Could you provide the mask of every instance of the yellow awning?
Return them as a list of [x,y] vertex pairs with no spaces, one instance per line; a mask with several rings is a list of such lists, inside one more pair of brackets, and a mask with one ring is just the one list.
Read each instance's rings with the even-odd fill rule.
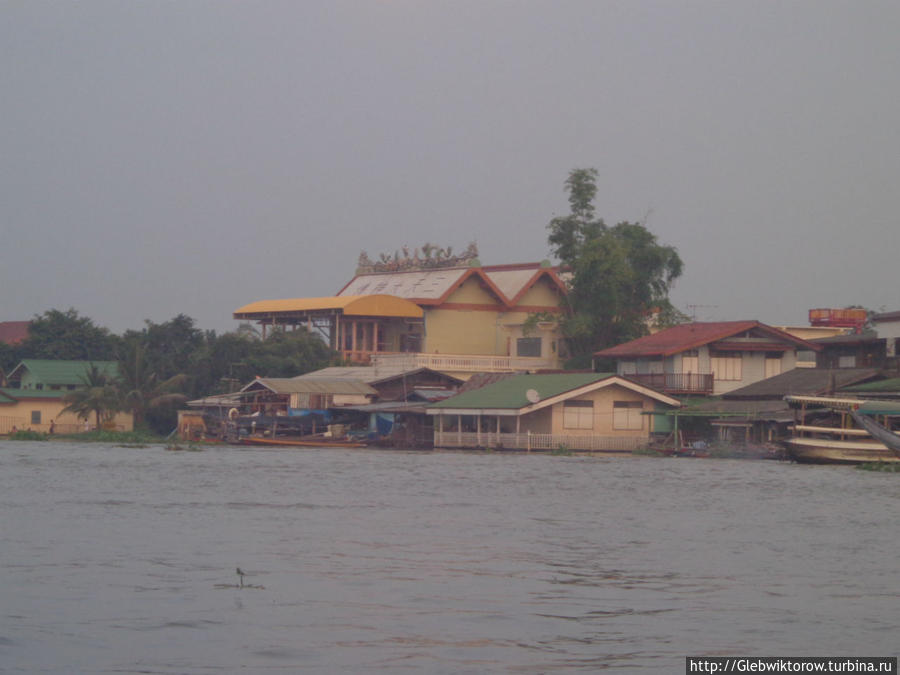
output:
[[339,311],[346,316],[358,316],[420,318],[424,315],[422,308],[406,299],[384,294],[356,296],[332,296],[328,297],[267,300],[253,302],[238,309],[233,313],[234,319],[258,319],[294,316],[311,313],[318,313],[332,311]]

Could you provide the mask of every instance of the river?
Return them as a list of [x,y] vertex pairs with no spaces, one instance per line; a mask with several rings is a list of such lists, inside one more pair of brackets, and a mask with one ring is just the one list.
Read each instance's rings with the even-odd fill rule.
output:
[[169,452],[160,445],[138,448],[73,443],[0,441],[0,671],[11,673],[512,673],[683,672],[686,655],[821,656],[895,656],[900,632],[900,475],[765,461],[326,449],[275,450],[220,446],[197,452]]

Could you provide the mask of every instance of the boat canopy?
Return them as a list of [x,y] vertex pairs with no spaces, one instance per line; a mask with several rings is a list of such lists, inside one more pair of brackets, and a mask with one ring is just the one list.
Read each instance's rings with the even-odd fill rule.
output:
[[863,415],[877,415],[900,416],[900,401],[883,401],[852,398],[843,398],[812,396],[800,396],[788,395],[784,399],[792,403],[804,403],[826,407],[838,410],[848,410],[853,409]]

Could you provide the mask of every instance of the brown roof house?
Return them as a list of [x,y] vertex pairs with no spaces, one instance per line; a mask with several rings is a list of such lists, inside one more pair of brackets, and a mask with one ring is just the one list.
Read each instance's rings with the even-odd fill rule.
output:
[[678,325],[638,339],[594,353],[594,358],[615,360],[617,374],[666,393],[684,395],[719,395],[792,369],[797,365],[797,351],[819,351],[822,347],[757,321],[697,322]]

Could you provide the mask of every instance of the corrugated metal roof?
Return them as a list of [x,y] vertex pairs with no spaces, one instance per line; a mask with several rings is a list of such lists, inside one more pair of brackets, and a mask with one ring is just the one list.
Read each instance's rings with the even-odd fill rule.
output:
[[856,368],[836,369],[814,368],[796,368],[729,392],[723,395],[723,399],[779,399],[787,395],[816,395],[826,393],[831,387],[840,388],[876,377],[879,371],[875,369]]
[[31,399],[56,399],[61,398],[68,392],[64,390],[38,389],[26,389],[4,388],[3,393],[8,397],[16,400]]
[[241,391],[245,391],[262,387],[278,394],[310,393],[323,394],[349,394],[372,395],[377,394],[376,390],[364,382],[345,378],[307,378],[303,376],[292,378],[258,378],[244,387]]
[[692,349],[754,329],[772,337],[777,337],[786,342],[811,350],[821,350],[819,346],[791,335],[780,330],[754,320],[752,321],[696,322],[674,326],[651,335],[646,336],[595,353],[595,357],[618,358],[650,356],[669,356],[686,350]]
[[235,310],[233,316],[237,319],[249,319],[262,318],[282,314],[298,314],[340,310],[345,316],[368,316],[414,318],[422,318],[423,310],[414,303],[401,297],[382,294],[346,294],[341,296],[268,300],[254,302]]
[[536,390],[541,401],[612,376],[610,373],[576,373],[574,374],[529,374],[517,375],[494,382],[483,387],[462,393],[431,405],[430,409],[450,408],[457,409],[479,409],[483,408],[502,409],[519,409],[533,404],[526,395],[529,390]]
[[900,392],[900,378],[896,377],[844,387],[840,387],[842,391],[853,392],[882,393],[893,392]]
[[366,274],[357,276],[339,293],[339,297],[378,294],[387,294],[411,300],[440,300],[472,268],[446,268],[433,270],[422,270],[403,272]]
[[8,374],[8,379],[19,379],[22,374],[19,370],[27,370],[36,381],[45,385],[83,385],[87,373],[93,365],[104,375],[114,378],[119,376],[118,363],[114,361],[53,360],[31,359],[24,359]]

